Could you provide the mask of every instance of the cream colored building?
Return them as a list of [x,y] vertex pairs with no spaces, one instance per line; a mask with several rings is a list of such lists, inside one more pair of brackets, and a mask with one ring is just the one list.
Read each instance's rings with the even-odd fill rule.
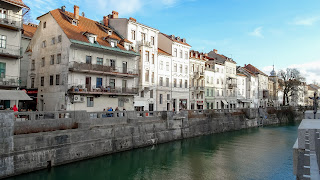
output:
[[117,107],[121,110],[133,110],[133,98],[138,92],[138,60],[139,54],[132,49],[132,43],[126,39],[120,36],[112,29],[100,23],[79,15],[79,7],[74,5],[74,13],[65,11],[65,7],[51,11],[37,18],[40,22],[37,30],[30,43],[29,48],[31,52],[31,64],[30,68],[28,86],[38,88],[38,110],[52,111],[55,110],[76,110],[101,111],[111,106],[114,111]]

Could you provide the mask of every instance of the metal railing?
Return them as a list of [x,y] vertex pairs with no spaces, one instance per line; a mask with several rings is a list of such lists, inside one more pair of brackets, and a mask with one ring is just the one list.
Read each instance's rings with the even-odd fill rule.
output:
[[102,72],[106,74],[111,74],[128,75],[137,76],[139,71],[131,68],[119,67],[108,66],[96,64],[90,64],[78,62],[76,62],[74,61],[69,63],[69,69],[75,71],[83,71],[88,72],[86,71],[97,72]]
[[11,27],[18,28],[22,28],[22,16],[18,15],[16,15],[12,16],[14,15],[1,14],[2,16],[4,15],[4,17],[1,17],[0,20],[0,25],[10,26]]
[[20,85],[20,81],[19,77],[15,76],[7,76],[1,77],[0,75],[0,86],[16,87],[18,87]]
[[1,47],[0,50],[0,57],[1,55],[4,56],[14,56],[18,57],[21,56],[22,52],[22,48],[20,46],[6,45],[5,47]]
[[127,88],[117,87],[113,88],[109,86],[100,86],[102,87],[91,86],[85,85],[87,86],[80,85],[76,85],[78,86],[72,86],[69,90],[70,93],[79,94],[111,94],[109,95],[115,94],[124,95],[128,94],[130,95],[134,95],[138,93],[138,88]]

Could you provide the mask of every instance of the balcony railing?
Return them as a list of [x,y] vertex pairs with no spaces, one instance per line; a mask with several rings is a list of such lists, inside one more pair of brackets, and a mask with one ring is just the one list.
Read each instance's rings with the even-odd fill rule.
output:
[[18,15],[13,15],[15,16],[5,14],[4,16],[4,14],[0,14],[1,15],[3,16],[0,19],[0,26],[12,29],[18,30],[22,28],[22,16]]
[[22,53],[21,47],[20,46],[6,45],[5,47],[1,48],[0,49],[0,56],[3,56],[13,58],[20,58]]
[[237,84],[235,83],[229,83],[227,84],[229,89],[232,89],[237,87]]
[[139,93],[138,88],[125,88],[117,87],[113,88],[109,86],[105,87],[87,86],[89,85],[83,86],[84,85],[79,85],[77,86],[72,86],[69,90],[70,93],[75,94],[88,94],[107,95],[135,95]]
[[194,72],[193,75],[195,79],[202,78],[204,78],[204,72]]
[[140,41],[137,43],[141,46],[145,46],[150,47],[152,46],[152,43],[148,41],[144,40]]
[[0,86],[3,87],[18,87],[20,85],[20,81],[19,77],[13,76],[6,76],[4,77],[0,77]]
[[75,62],[70,62],[69,65],[69,70],[73,71],[91,73],[96,74],[115,75],[129,77],[134,77],[138,76],[138,70],[134,70],[136,69],[122,67],[118,68],[119,67],[108,66],[96,64],[91,64]]
[[200,86],[196,88],[198,91],[204,91],[205,88],[202,86]]

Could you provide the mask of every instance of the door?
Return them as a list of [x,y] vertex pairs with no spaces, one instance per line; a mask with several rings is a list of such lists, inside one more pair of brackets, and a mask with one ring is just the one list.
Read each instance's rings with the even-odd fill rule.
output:
[[127,73],[127,62],[123,62],[123,73]]
[[123,94],[125,92],[127,92],[127,80],[122,80],[122,90]]
[[91,77],[86,77],[86,87],[87,91],[91,91]]
[[171,110],[170,109],[170,103],[167,103],[167,111]]

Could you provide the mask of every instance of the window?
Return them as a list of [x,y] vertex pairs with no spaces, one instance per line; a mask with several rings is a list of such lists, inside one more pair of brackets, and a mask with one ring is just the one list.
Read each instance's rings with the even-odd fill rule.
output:
[[56,75],[56,85],[59,85],[60,83],[60,75]]
[[186,50],[185,55],[185,59],[188,59],[188,52]]
[[219,91],[218,89],[216,93],[217,95],[218,97],[219,95]]
[[177,50],[178,49],[174,48],[174,56],[177,57]]
[[41,77],[40,84],[41,82],[41,86],[44,86],[44,77]]
[[207,89],[207,96],[209,96],[209,89]]
[[6,48],[6,41],[7,37],[4,35],[0,35],[0,48]]
[[141,33],[141,40],[143,41],[147,40],[144,38],[146,38],[145,33]]
[[175,62],[174,66],[174,70],[172,71],[177,72],[177,64]]
[[31,78],[31,88],[34,88],[35,80],[34,78]]
[[194,92],[192,92],[192,99],[194,99]]
[[51,41],[51,44],[54,45],[55,43],[55,37],[53,37]]
[[188,88],[188,82],[189,81],[185,80],[185,88]]
[[43,23],[43,28],[46,28],[46,22]]
[[212,88],[211,91],[211,96],[214,96],[214,92]]
[[151,36],[151,44],[154,45],[155,45],[155,40],[154,36]]
[[154,82],[154,72],[152,72],[151,81],[153,84]]
[[145,75],[145,81],[148,82],[149,82],[149,70],[146,70]]
[[4,63],[0,62],[0,78],[5,78],[6,70],[6,63]]
[[166,78],[166,87],[169,87],[169,78]]
[[210,77],[206,76],[207,83],[209,83],[209,78]]
[[217,68],[217,72],[219,72],[219,68]]
[[110,41],[111,47],[116,47],[117,46],[117,42],[113,41]]
[[32,60],[31,65],[31,70],[35,70],[35,60]]
[[140,96],[143,97],[144,97],[144,91],[141,91],[141,92]]
[[163,102],[163,95],[161,93],[159,99],[159,104],[162,104]]
[[185,69],[185,73],[188,74],[188,66],[186,64]]
[[7,17],[7,10],[3,9],[0,9],[0,18],[2,19],[6,19]]
[[60,64],[61,62],[61,54],[57,54],[57,62],[55,63]]
[[54,82],[53,76],[54,75],[50,75],[50,85],[53,85],[53,80]]
[[182,54],[183,55],[182,50],[181,49],[180,52],[180,58],[183,58]]
[[97,57],[97,64],[99,65],[103,65],[103,58]]
[[149,61],[149,51],[146,51],[145,54],[145,58],[148,63]]
[[163,86],[163,77],[160,77],[159,82],[159,86]]
[[153,98],[153,90],[150,90],[150,98]]
[[92,62],[92,56],[86,56],[86,64],[91,64]]
[[54,63],[54,55],[51,55],[50,58],[50,65],[53,65]]
[[58,37],[58,42],[59,44],[62,40],[62,36],[60,34]]
[[110,79],[109,84],[109,85],[111,89],[115,89],[115,79]]
[[180,73],[182,73],[182,64],[180,64],[179,69],[180,69]]
[[102,86],[102,78],[97,77],[96,80],[96,88],[101,88]]
[[160,61],[160,65],[159,69],[162,70],[163,70],[163,61]]
[[174,87],[178,86],[177,85],[177,79],[174,79]]
[[94,97],[87,97],[87,107],[93,107],[94,105]]
[[192,70],[190,71],[194,72],[195,66],[196,65],[192,64]]
[[131,39],[133,40],[137,39],[135,37],[136,35],[134,34],[136,34],[135,31],[136,30],[131,30]]
[[166,62],[166,71],[169,71],[169,62]]
[[118,107],[124,107],[124,101],[122,99],[118,99]]
[[155,63],[154,54],[152,54],[152,64],[154,64]]
[[182,79],[180,79],[179,82],[179,87],[182,88]]
[[42,44],[42,48],[45,48],[46,46],[46,41],[43,41]]
[[170,94],[167,94],[167,100],[170,100]]
[[112,59],[110,59],[110,66],[114,69],[115,69],[116,63],[116,61]]
[[95,41],[96,41],[94,36],[86,36],[88,37],[88,41],[91,43],[95,43]]
[[41,66],[44,67],[45,65],[45,57],[43,57],[41,61]]

